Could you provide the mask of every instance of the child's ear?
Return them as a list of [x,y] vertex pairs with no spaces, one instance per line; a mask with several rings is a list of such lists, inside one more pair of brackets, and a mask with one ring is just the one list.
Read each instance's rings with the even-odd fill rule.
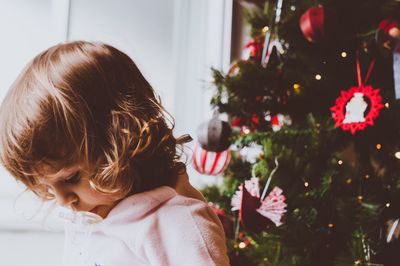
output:
[[182,162],[177,162],[174,167],[175,171],[174,172],[178,173],[176,174],[181,174],[186,173],[186,165]]

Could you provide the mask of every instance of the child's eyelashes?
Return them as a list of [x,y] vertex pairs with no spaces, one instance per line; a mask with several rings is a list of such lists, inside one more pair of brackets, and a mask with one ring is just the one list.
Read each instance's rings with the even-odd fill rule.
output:
[[80,172],[78,172],[73,175],[69,177],[62,181],[65,183],[70,184],[77,184],[81,179],[81,177]]

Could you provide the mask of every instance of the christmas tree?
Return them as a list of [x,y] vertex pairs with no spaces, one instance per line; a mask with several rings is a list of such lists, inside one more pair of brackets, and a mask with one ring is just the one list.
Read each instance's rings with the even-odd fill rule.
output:
[[[399,26],[400,6],[399,0],[329,0],[325,1],[259,0],[246,2],[248,9],[246,16],[251,31],[252,41],[244,48],[249,50],[249,58],[234,61],[228,73],[213,69],[216,92],[210,104],[220,113],[227,114],[232,132],[229,136],[230,163],[223,174],[223,185],[207,187],[203,191],[224,224],[232,265],[313,265],[317,266],[342,265],[399,265],[400,239],[400,107],[397,101],[400,96],[399,68],[400,40]],[[203,137],[203,147],[218,155],[222,148],[210,149]],[[196,169],[204,171],[205,162]]]

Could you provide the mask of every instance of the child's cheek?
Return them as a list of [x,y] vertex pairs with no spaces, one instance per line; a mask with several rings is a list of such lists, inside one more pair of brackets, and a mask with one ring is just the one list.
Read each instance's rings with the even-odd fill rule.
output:
[[88,192],[87,190],[87,194],[89,198],[89,199],[95,203],[102,204],[106,204],[108,205],[114,203],[115,201],[111,196],[107,195],[105,195],[92,189],[91,188]]

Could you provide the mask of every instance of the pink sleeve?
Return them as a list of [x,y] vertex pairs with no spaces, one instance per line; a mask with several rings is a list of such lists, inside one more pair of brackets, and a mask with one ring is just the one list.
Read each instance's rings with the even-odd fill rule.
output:
[[212,265],[224,266],[229,264],[223,228],[218,218],[207,204],[198,200],[178,196],[171,200],[176,203],[164,205],[159,211],[156,219],[153,219],[146,235],[146,237],[142,238],[142,243],[136,243],[142,246],[142,252],[151,265],[164,266],[176,266],[199,265],[205,266]]

